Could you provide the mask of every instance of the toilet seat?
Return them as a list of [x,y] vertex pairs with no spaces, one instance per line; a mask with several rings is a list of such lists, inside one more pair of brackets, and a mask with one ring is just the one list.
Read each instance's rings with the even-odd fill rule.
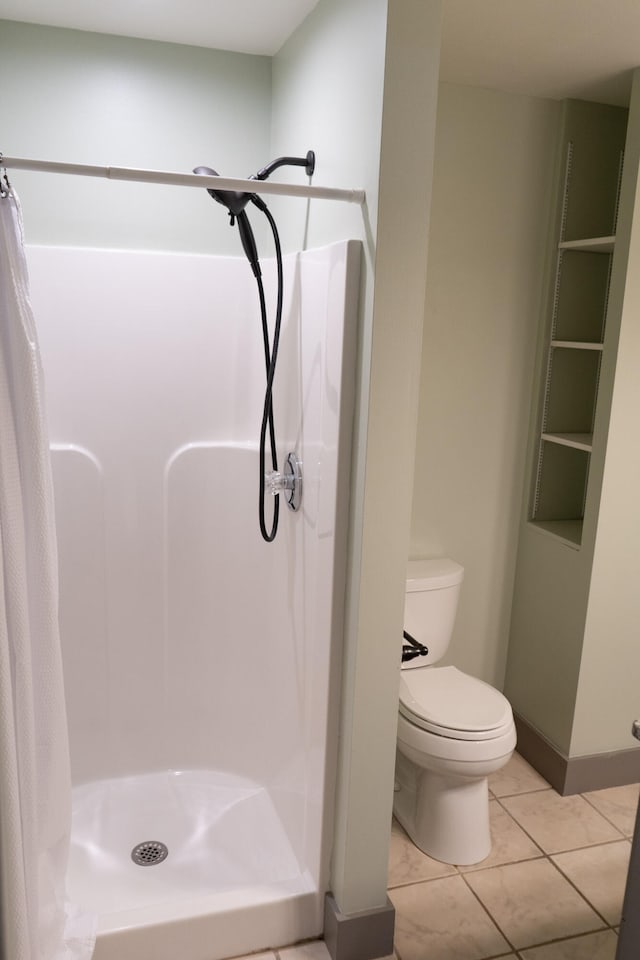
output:
[[442,667],[427,666],[401,672],[399,709],[402,716],[416,726],[439,736],[459,740],[477,741],[494,739],[503,736],[514,723],[510,703],[499,691],[479,679],[470,676],[452,666]]

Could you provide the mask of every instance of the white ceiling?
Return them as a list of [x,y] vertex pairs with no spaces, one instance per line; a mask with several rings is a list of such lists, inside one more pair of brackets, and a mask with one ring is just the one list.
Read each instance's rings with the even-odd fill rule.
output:
[[441,58],[441,77],[446,80],[556,99],[572,97],[622,104],[628,103],[631,70],[640,64],[640,0],[444,0],[443,44]]
[[180,43],[255,54],[274,55],[315,6],[319,0],[101,0],[0,0],[0,18],[104,33]]
[[[445,0],[441,73],[444,80],[551,98],[573,96],[615,103],[627,103],[631,68],[640,65],[640,0]],[[107,0],[0,0],[0,18],[16,20],[267,55],[274,55],[319,0]]]

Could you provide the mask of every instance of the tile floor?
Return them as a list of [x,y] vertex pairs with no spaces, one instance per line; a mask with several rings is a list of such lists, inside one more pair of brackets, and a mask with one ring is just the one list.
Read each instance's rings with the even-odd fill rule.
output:
[[389,865],[389,895],[396,908],[395,948],[398,960],[552,960],[614,960],[630,848],[640,787],[636,785],[609,789],[570,797],[561,797],[517,753],[503,770],[489,779],[493,848],[489,858],[476,866],[456,868],[431,859],[413,846],[400,826],[393,821]]
[[[516,753],[504,769],[489,779],[493,848],[489,857],[477,866],[459,868],[434,861],[416,848],[395,820],[392,827],[389,863],[389,895],[396,909],[395,960],[610,960],[614,960],[623,895],[640,785],[608,789],[571,797],[561,797]],[[250,957],[246,960],[330,960],[323,941],[315,941]]]
[[284,948],[273,951],[251,954],[245,957],[237,958],[237,960],[330,960],[330,956],[323,940],[315,940]]

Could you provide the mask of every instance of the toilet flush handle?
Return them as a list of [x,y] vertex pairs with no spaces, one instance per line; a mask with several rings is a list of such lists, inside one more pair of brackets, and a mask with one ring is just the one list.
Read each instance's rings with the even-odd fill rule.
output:
[[403,639],[407,641],[407,644],[403,643],[402,650],[402,662],[407,662],[419,656],[424,656],[428,655],[428,648],[423,644],[419,642],[405,630],[403,632]]

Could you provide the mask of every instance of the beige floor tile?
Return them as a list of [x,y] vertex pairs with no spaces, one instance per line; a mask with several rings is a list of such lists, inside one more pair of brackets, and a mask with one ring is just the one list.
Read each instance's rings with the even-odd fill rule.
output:
[[431,858],[414,845],[398,822],[394,818],[392,826],[389,857],[388,886],[393,887],[418,881],[456,874],[456,868]]
[[467,872],[479,869],[541,857],[543,853],[508,813],[504,809],[497,800],[490,800],[489,805],[492,845],[491,854],[479,864],[457,868],[462,872]]
[[618,842],[555,855],[551,858],[596,910],[612,925],[620,923],[631,845],[628,839]]
[[602,921],[570,884],[547,860],[533,860],[527,862],[499,867],[467,874],[465,878],[504,934],[515,948],[519,949],[562,937],[567,937],[595,930],[604,925]]
[[610,929],[599,932],[526,950],[521,953],[522,960],[614,960],[617,946],[617,936]]
[[582,795],[591,803],[626,836],[632,836],[634,828],[640,790],[640,784],[634,784],[625,786],[615,787],[586,793]]
[[390,891],[389,895],[396,909],[395,947],[402,960],[476,960],[508,954],[510,947],[460,876],[453,876],[397,888]]
[[499,797],[514,795],[549,788],[548,782],[535,771],[518,753],[514,753],[508,763],[499,771],[489,777],[489,789],[494,796]]
[[278,950],[280,960],[330,960],[330,955],[325,943],[323,940],[315,940]]
[[505,798],[500,801],[519,824],[546,853],[556,853],[602,843],[622,838],[620,832],[613,826],[581,796],[562,797],[551,790]]

